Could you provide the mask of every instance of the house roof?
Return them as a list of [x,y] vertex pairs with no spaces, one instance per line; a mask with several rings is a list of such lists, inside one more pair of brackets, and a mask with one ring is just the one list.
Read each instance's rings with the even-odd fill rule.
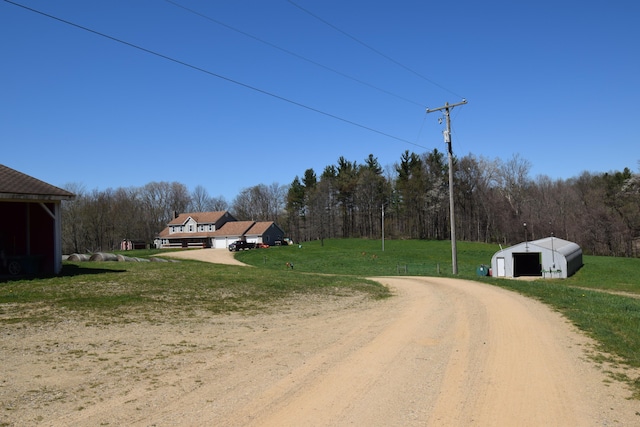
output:
[[216,236],[215,232],[178,232],[170,233],[168,228],[164,228],[158,235],[159,238],[163,238],[180,239],[184,238],[188,239],[193,238],[198,239],[212,237]]
[[198,224],[215,224],[229,212],[225,211],[215,211],[213,212],[204,212],[182,213],[168,223],[168,225],[182,225],[187,221],[189,217],[193,218]]
[[250,235],[255,235],[259,236],[264,234],[269,228],[275,225],[276,224],[272,221],[267,221],[263,222],[255,222],[252,227],[248,230],[247,230],[245,234]]
[[0,199],[9,200],[70,200],[76,197],[74,194],[35,178],[15,170],[4,165],[0,165]]
[[245,234],[255,223],[254,221],[232,221],[226,223],[219,229],[212,233],[212,236],[218,237],[229,236],[241,236]]

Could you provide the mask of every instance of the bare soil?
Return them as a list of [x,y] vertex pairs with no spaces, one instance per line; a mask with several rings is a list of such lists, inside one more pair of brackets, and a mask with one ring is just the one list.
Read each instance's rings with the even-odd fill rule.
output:
[[[574,329],[565,319],[542,304],[509,291],[471,281],[414,277],[376,279],[393,289],[394,298],[375,302],[359,297],[337,298],[303,298],[285,303],[272,312],[254,316],[201,314],[190,318],[151,323],[142,318],[136,323],[95,324],[89,321],[63,320],[36,327],[19,323],[0,323],[0,365],[0,425],[23,426],[33,425],[236,426],[640,426],[640,402],[632,400],[625,385],[610,379],[605,367],[590,359],[593,343]],[[170,254],[215,262],[236,262],[227,250],[205,250]]]

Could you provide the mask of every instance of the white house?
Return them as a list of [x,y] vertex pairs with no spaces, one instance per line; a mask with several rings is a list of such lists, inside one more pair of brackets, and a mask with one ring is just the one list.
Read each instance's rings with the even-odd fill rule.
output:
[[161,248],[228,248],[229,244],[237,240],[245,240],[249,242],[273,245],[284,240],[284,232],[275,222],[271,221],[258,222],[254,221],[238,221],[226,211],[218,211],[215,212],[183,213],[176,216],[158,236],[156,240],[156,247]]

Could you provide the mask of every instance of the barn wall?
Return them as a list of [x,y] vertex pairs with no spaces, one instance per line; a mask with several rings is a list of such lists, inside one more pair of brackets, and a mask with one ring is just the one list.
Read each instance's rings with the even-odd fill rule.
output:
[[[0,249],[6,257],[23,257],[28,256],[32,257],[30,266],[33,267],[29,273],[54,273],[56,268],[54,257],[55,245],[54,220],[39,203],[17,202],[0,202],[0,210],[2,218],[0,225]],[[52,202],[45,205],[53,212],[56,207]]]
[[0,205],[2,216],[2,220],[0,223],[0,250],[3,251],[5,256],[12,256],[25,254],[27,249],[26,233],[27,203],[7,202],[2,202]]

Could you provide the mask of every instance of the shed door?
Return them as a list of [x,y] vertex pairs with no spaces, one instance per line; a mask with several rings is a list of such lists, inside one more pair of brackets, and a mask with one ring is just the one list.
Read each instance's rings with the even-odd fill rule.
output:
[[541,252],[527,252],[525,253],[513,253],[513,261],[514,277],[525,276],[542,276],[541,267]]
[[505,265],[505,258],[503,257],[499,257],[495,259],[497,260],[496,261],[497,273],[496,271],[497,277],[504,277],[506,276]]

